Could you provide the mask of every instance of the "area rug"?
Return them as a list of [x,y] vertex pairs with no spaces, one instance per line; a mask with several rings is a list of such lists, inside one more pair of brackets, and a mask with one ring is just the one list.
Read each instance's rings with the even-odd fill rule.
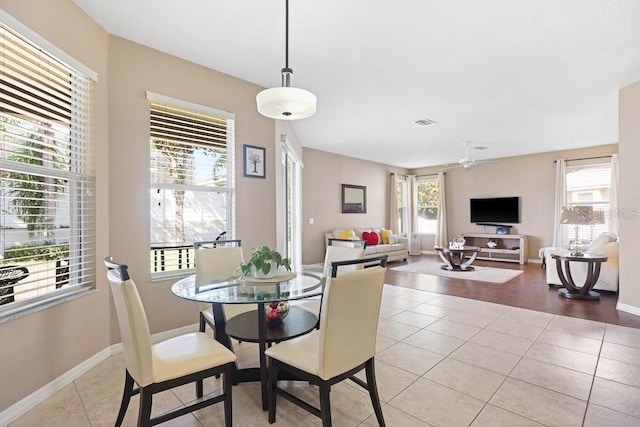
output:
[[392,267],[393,270],[411,272],[415,273],[453,278],[487,282],[496,283],[504,283],[524,273],[520,270],[502,269],[498,268],[479,266],[473,266],[475,271],[453,271],[443,270],[440,268],[443,262],[439,260],[427,260],[396,267]]

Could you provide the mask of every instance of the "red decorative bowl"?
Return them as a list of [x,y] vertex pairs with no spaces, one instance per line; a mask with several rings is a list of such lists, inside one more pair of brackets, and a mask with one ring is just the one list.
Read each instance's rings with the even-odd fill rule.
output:
[[265,304],[265,311],[267,323],[272,324],[278,323],[282,321],[288,314],[290,307],[288,301],[281,301],[279,302],[273,302]]

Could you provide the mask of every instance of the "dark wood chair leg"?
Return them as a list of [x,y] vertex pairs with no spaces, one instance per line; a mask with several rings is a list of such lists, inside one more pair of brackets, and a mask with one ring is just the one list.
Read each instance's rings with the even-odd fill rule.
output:
[[368,388],[372,404],[378,423],[379,427],[385,427],[385,424],[382,411],[378,393],[377,388],[375,373],[374,359],[372,358],[366,362],[366,366],[365,369]]
[[327,382],[323,382],[319,385],[320,403],[320,407],[322,423],[323,427],[331,427],[332,425],[331,415],[330,394],[330,390],[331,386]]
[[206,321],[204,315],[201,313],[199,313],[199,332],[205,332],[206,328]]
[[200,379],[196,381],[196,397],[198,398],[202,398],[203,396],[203,381],[204,380]]
[[271,360],[269,360],[268,373],[268,420],[270,424],[274,424],[276,417],[276,397],[277,399],[276,391],[278,375],[277,368],[273,364]]
[[232,375],[233,365],[228,363],[225,367],[223,377],[223,389],[225,397],[224,403],[225,423],[225,427],[232,427],[233,423],[232,408]]
[[138,426],[143,427],[151,425],[150,421],[153,397],[153,393],[145,388],[141,387],[140,390],[140,403],[138,421]]
[[122,399],[117,419],[115,423],[115,427],[120,427],[123,421],[131,399],[134,386],[134,381],[130,374],[125,370],[125,382],[124,386]]

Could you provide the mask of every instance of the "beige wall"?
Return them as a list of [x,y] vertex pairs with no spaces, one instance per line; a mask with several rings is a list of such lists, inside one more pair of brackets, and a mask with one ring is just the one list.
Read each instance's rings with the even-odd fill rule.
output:
[[[152,334],[195,323],[197,319],[197,305],[176,298],[170,291],[171,281],[151,282],[149,270],[149,160],[148,135],[149,109],[146,95],[148,91],[231,112],[236,114],[236,236],[242,240],[246,252],[260,244],[276,245],[276,227],[274,121],[260,116],[255,109],[255,96],[262,88],[230,76],[198,66],[107,34],[74,5],[71,0],[25,0],[20,2],[0,0],[0,7],[59,48],[98,73],[95,97],[96,115],[97,234],[98,244],[96,273],[98,286],[97,292],[18,319],[0,324],[0,379],[12,387],[0,387],[0,412],[104,349],[120,340],[102,260],[107,254],[127,263],[140,291],[149,318]],[[242,144],[266,146],[266,179],[242,178]]]
[[[236,237],[242,239],[247,254],[260,243],[275,245],[275,178],[274,121],[260,116],[255,108],[255,95],[261,88],[238,79],[179,59],[111,35],[109,41],[109,123],[110,133],[109,150],[112,161],[110,180],[111,253],[115,258],[127,263],[140,291],[153,333],[195,322],[197,304],[179,300],[169,291],[173,280],[151,283],[149,269],[149,244],[150,240],[149,219],[149,105],[145,95],[147,91],[230,112],[236,114],[235,131],[236,151]],[[242,144],[266,146],[266,179],[242,177]],[[111,343],[120,339],[116,321],[112,316]]]
[[[108,253],[129,264],[141,292],[153,333],[183,326],[196,322],[196,309],[193,304],[178,300],[169,292],[171,281],[151,282],[149,277],[148,170],[148,105],[144,92],[149,91],[236,113],[237,238],[242,238],[247,253],[259,243],[276,245],[276,166],[279,162],[275,144],[281,132],[292,133],[292,127],[276,128],[273,121],[260,116],[255,109],[255,96],[260,87],[115,37],[110,37],[76,7],[71,0],[0,0],[0,7],[61,49],[98,73],[95,97],[96,116],[97,236],[97,292],[92,294],[0,325],[0,379],[12,387],[0,387],[0,412],[119,340],[119,334],[101,261]],[[388,226],[389,172],[407,173],[402,169],[310,149],[303,149],[303,251],[305,263],[321,262],[324,252],[324,233],[334,228],[356,226]],[[616,145],[585,150],[503,159],[499,168],[474,171],[467,175],[460,171],[449,171],[447,180],[450,209],[450,231],[454,234],[473,230],[466,215],[456,215],[451,211],[465,211],[469,196],[512,194],[523,196],[523,222],[516,231],[534,236],[530,245],[531,250],[551,243],[550,207],[553,199],[553,159],[560,157],[579,157],[615,152]],[[638,158],[638,125],[632,123],[640,108],[640,88],[636,85],[621,92],[621,206],[638,207],[634,159]],[[640,302],[633,256],[633,239],[624,237],[640,235],[638,221],[624,221],[621,225],[621,280],[630,286],[621,289],[621,299],[639,308]],[[267,157],[266,179],[242,178],[242,144],[265,146]],[[343,183],[367,186],[368,213],[364,214],[341,214],[339,185]]]
[[[521,223],[514,226],[511,234],[525,234],[529,236],[529,259],[538,261],[538,248],[552,245],[553,235],[553,218],[555,183],[555,159],[572,159],[607,155],[618,152],[618,143],[603,146],[497,159],[498,166],[492,167],[476,167],[470,173],[459,168],[446,170],[446,185],[449,238],[472,232],[494,233],[495,228],[469,223],[469,198],[477,197],[519,196],[521,200]],[[319,263],[324,255],[324,233],[337,228],[380,225],[388,226],[388,213],[389,173],[394,172],[404,174],[425,175],[437,173],[438,167],[422,168],[409,171],[385,165],[338,155],[303,147],[303,263]],[[367,186],[367,214],[342,214],[340,208],[340,187],[342,183]],[[422,251],[433,250],[433,236],[422,236]],[[314,224],[310,225],[308,219],[314,218]]]
[[[109,337],[109,292],[102,269],[98,269],[97,282],[97,292],[17,319],[0,324],[0,376],[2,384],[0,388],[0,412],[4,409],[50,382],[111,344]],[[41,36],[98,74],[98,81],[95,88],[95,123],[96,161],[97,245],[97,258],[102,258],[107,255],[109,234],[108,214],[108,185],[107,181],[109,164],[107,150],[108,131],[107,124],[107,34],[77,8],[71,1],[31,0],[16,1],[0,0],[0,8]]]
[[640,169],[637,164],[640,157],[640,81],[619,90],[619,126],[620,148],[619,156],[620,172],[619,204],[620,232],[620,291],[618,303],[618,308],[640,316],[640,271],[638,267],[638,251],[640,247],[640,192],[638,188],[640,181]]
[[[555,159],[572,159],[612,154],[617,152],[618,144],[601,146],[575,150],[569,150],[497,159],[498,165],[491,167],[475,167],[468,173],[461,168],[447,169],[445,179],[447,200],[448,234],[450,239],[465,233],[494,233],[496,228],[475,225],[469,221],[469,199],[475,197],[498,197],[519,196],[521,203],[521,224],[515,224],[510,234],[524,234],[529,236],[529,259],[537,260],[539,247],[551,246],[553,238],[553,215],[555,191]],[[438,168],[426,168],[411,171],[412,174],[421,175],[432,173]],[[425,246],[424,240],[422,250],[431,250],[433,243],[431,239],[431,246]]]
[[[357,159],[303,147],[303,210],[302,214],[303,256],[303,263],[318,263],[324,259],[325,246],[324,233],[339,228],[376,226],[381,227],[389,227],[388,203],[390,172],[406,173],[406,170],[364,160]],[[341,184],[361,185],[366,186],[367,206],[367,214],[341,214]],[[314,218],[314,225],[309,224],[309,218]]]

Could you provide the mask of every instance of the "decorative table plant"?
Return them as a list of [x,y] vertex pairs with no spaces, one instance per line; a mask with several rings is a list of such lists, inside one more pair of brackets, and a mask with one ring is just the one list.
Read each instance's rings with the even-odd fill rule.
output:
[[290,259],[282,257],[282,256],[278,251],[270,249],[267,245],[259,245],[253,253],[248,261],[240,264],[240,270],[243,276],[250,275],[258,279],[264,279],[276,277],[279,267],[284,267],[287,271],[291,271]]

